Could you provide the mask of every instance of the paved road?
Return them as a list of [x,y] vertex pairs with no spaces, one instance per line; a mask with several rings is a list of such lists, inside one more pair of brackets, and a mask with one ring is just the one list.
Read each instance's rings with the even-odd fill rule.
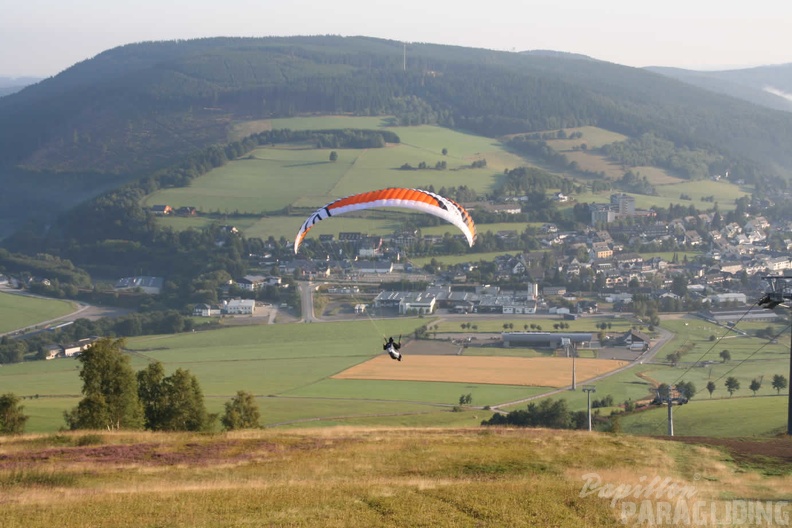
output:
[[[39,322],[35,324],[3,333],[0,333],[0,337],[20,333],[27,333],[54,323],[61,323],[73,321],[82,318],[93,320],[99,319],[105,317],[113,317],[126,314],[131,310],[121,308],[97,306],[75,301],[66,301],[72,303],[76,308],[74,311],[66,315],[44,321]],[[39,298],[49,300],[53,300],[52,298],[31,294],[25,291],[3,288],[0,292],[15,295]]]
[[315,315],[314,311],[313,294],[315,287],[312,281],[305,282],[301,281],[298,284],[301,296],[302,314],[301,321],[308,323],[320,321]]

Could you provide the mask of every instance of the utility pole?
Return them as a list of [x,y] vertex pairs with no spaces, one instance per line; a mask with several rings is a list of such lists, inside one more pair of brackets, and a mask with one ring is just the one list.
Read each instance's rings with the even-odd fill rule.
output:
[[566,357],[572,357],[572,390],[576,390],[576,365],[575,360],[576,354],[576,350],[570,338],[561,338],[561,343],[564,348],[566,352]]
[[592,431],[591,405],[591,393],[596,391],[596,387],[589,385],[584,385],[582,388],[583,391],[587,393],[587,411],[588,427],[588,431]]
[[[672,399],[669,394],[667,401],[668,415],[668,436],[674,437],[673,422],[673,418],[672,405],[673,407]],[[670,393],[670,386],[669,391]]]
[[[771,309],[787,301],[792,300],[792,288],[789,281],[792,280],[792,275],[773,275],[763,277],[763,280],[768,281],[771,289],[759,300],[757,304],[765,308]],[[792,388],[790,388],[788,398],[787,435],[792,437]],[[790,354],[789,379],[792,380],[792,337],[791,335],[790,348]]]
[[576,350],[573,345],[572,347],[571,345],[572,361],[572,390],[576,390]]
[[667,434],[672,437],[674,436],[673,415],[673,405],[675,401],[679,404],[683,404],[687,402],[687,397],[684,393],[680,392],[676,386],[672,386],[666,385],[667,389],[663,390],[662,386],[657,388],[657,398],[661,404],[667,404],[668,420]]

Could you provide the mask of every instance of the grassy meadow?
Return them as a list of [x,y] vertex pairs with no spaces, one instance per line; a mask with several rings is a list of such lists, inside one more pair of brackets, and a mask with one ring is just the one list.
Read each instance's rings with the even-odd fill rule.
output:
[[[745,500],[782,501],[792,493],[788,477],[762,472],[716,448],[645,438],[550,430],[387,428],[344,427],[325,429],[246,431],[217,435],[134,433],[66,433],[0,439],[0,487],[3,491],[3,528],[153,526],[231,527],[252,526],[333,527],[461,526],[560,527],[602,527],[620,524],[620,500],[583,491],[586,483],[600,478],[601,484],[633,486],[659,478],[694,491],[686,500],[707,501],[707,513],[724,510],[735,496]],[[665,497],[649,497],[653,511]],[[683,499],[670,498],[672,506]]]
[[[334,375],[380,354],[382,335],[410,335],[416,327],[431,321],[412,317],[386,320],[365,320],[350,322],[246,326],[183,334],[148,336],[128,340],[125,344],[134,368],[141,369],[154,360],[162,362],[168,373],[178,368],[187,369],[199,379],[209,412],[221,413],[224,405],[239,389],[256,395],[262,416],[262,425],[292,424],[318,420],[344,423],[349,418],[382,417],[381,423],[415,423],[404,417],[420,416],[419,422],[424,424],[471,425],[469,417],[450,412],[462,394],[472,394],[474,405],[483,406],[530,396],[542,391],[538,388],[478,383],[357,380],[332,379]],[[6,365],[0,370],[0,384],[5,392],[11,392],[23,398],[22,404],[30,418],[25,429],[30,432],[53,432],[64,426],[63,411],[74,407],[81,397],[82,384],[79,378],[79,363],[73,359],[63,359]],[[490,413],[480,413],[476,424]]]
[[[145,198],[143,205],[168,204],[174,207],[193,206],[203,215],[212,214],[214,218],[164,218],[157,220],[175,229],[205,226],[214,221],[231,222],[249,237],[291,239],[306,213],[334,199],[363,191],[393,186],[440,188],[465,185],[483,195],[500,186],[504,170],[533,164],[534,160],[512,153],[498,140],[430,125],[408,127],[390,126],[390,118],[372,117],[318,116],[238,123],[231,135],[273,128],[310,129],[357,128],[373,129],[386,128],[400,135],[401,143],[377,149],[336,149],[338,161],[329,162],[330,149],[315,149],[305,145],[282,145],[259,148],[247,155],[194,180],[189,188],[163,189]],[[704,210],[714,204],[700,200],[711,196],[722,210],[732,209],[736,198],[746,195],[749,191],[727,181],[686,181],[655,167],[634,168],[657,188],[657,196],[635,195],[637,208],[666,207],[671,203],[689,203]],[[576,140],[549,140],[549,145],[578,163],[582,169],[605,173],[610,180],[620,178],[625,170],[591,151],[571,150],[582,142],[593,148],[626,138],[621,135],[594,127],[579,127],[584,137]],[[336,234],[342,230],[385,234],[401,229],[411,213],[375,211],[336,219],[332,222],[318,224],[311,234]],[[526,224],[479,224],[479,231],[525,230]],[[447,162],[447,170],[398,170],[405,162],[416,168],[422,161],[432,168],[438,160]],[[610,192],[575,195],[576,202],[608,202]],[[430,235],[454,231],[449,226],[438,226],[424,230]],[[485,168],[470,168],[471,161],[487,159]],[[691,196],[689,202],[680,199],[682,193]],[[288,207],[292,209],[291,215],[279,213]],[[560,207],[570,210],[574,202]]]
[[[789,348],[786,340],[772,345],[766,339],[738,336],[726,329],[693,316],[665,316],[661,326],[675,333],[675,337],[651,360],[595,383],[596,393],[592,394],[592,399],[600,399],[610,394],[618,405],[629,399],[634,402],[647,401],[654,397],[654,388],[661,383],[693,382],[698,392],[691,402],[681,408],[680,415],[688,413],[695,409],[710,410],[719,409],[706,420],[693,418],[678,423],[675,429],[677,435],[688,436],[707,435],[731,437],[765,435],[786,426],[786,397],[789,389],[782,391],[779,399],[771,385],[772,376],[778,373],[788,377],[789,359]],[[665,434],[665,411],[654,410],[623,418],[620,423],[623,432],[634,434]],[[581,391],[565,391],[551,397],[565,399],[573,410],[586,409],[586,394]],[[730,404],[748,399],[763,407],[761,412],[745,411],[738,420],[729,412]],[[741,388],[730,398],[724,384],[727,377],[738,378]],[[681,362],[674,368],[666,360],[666,355],[678,350],[683,352]],[[768,323],[740,323],[736,327],[747,332],[768,326]],[[761,387],[754,396],[748,387],[753,379],[762,379]],[[732,359],[725,363],[719,356],[722,350],[729,350]],[[716,386],[711,402],[706,386],[712,380]],[[525,403],[501,407],[507,411],[524,408]],[[774,325],[779,333],[785,325]],[[715,341],[710,341],[710,335],[715,336]],[[707,407],[697,407],[707,402]]]
[[[205,213],[215,211],[226,213],[240,212],[258,214],[280,210],[289,205],[300,208],[315,208],[336,198],[368,190],[392,186],[423,187],[431,184],[436,187],[465,185],[485,194],[496,186],[505,169],[525,165],[524,159],[504,151],[499,141],[434,126],[388,127],[400,136],[402,143],[379,149],[334,149],[338,154],[338,161],[329,162],[330,149],[299,148],[287,145],[258,148],[249,155],[217,169],[193,181],[189,188],[162,189],[144,199],[146,205],[166,203],[174,207],[193,206]],[[334,128],[339,120],[351,127],[375,129],[381,127],[381,118],[326,118],[273,119],[271,127],[299,129]],[[407,163],[417,167],[422,161],[433,167],[437,161],[447,161],[448,169],[444,171],[430,170],[403,171],[398,168]],[[469,168],[470,162],[487,158],[488,167],[477,169]],[[445,148],[449,151],[445,157],[440,151]]]
[[[742,187],[727,181],[713,181],[709,180],[695,181],[680,180],[671,184],[654,184],[658,195],[650,195],[627,193],[635,198],[635,206],[639,209],[649,209],[653,207],[668,208],[669,204],[693,205],[697,209],[704,210],[711,209],[716,202],[720,210],[731,210],[736,207],[735,200],[751,193]],[[576,201],[582,203],[589,203],[593,202],[604,203],[608,202],[612,191],[604,191],[596,193],[586,192],[575,196]],[[713,197],[714,202],[702,202],[701,198]],[[683,200],[679,197],[683,194],[690,196],[691,200]]]
[[[214,218],[203,216],[195,218],[166,217],[157,221],[178,230],[203,227],[214,221],[232,222],[248,237],[293,237],[305,214],[330,201],[351,194],[384,187],[399,186],[423,188],[432,185],[436,188],[465,185],[482,194],[489,193],[500,184],[504,170],[526,165],[526,160],[508,151],[497,140],[434,126],[398,127],[388,126],[388,118],[326,116],[320,117],[280,119],[239,128],[248,131],[270,128],[312,129],[357,128],[375,129],[386,127],[401,136],[401,143],[378,149],[334,149],[338,154],[337,162],[329,162],[330,149],[316,149],[293,145],[259,148],[243,158],[230,163],[194,180],[188,188],[163,189],[145,198],[143,205],[168,204],[174,207],[195,206],[202,215],[213,214]],[[365,214],[357,214],[318,224],[312,231],[312,235],[354,231],[373,233],[388,233],[401,229],[413,213],[376,211]],[[447,170],[426,170],[404,171],[398,169],[407,162],[416,168],[422,161],[433,167],[438,160],[447,162]],[[505,226],[498,224],[490,228],[482,224],[482,230],[525,229],[524,223]],[[471,169],[470,164],[479,159],[487,159],[487,167]],[[446,225],[426,230],[440,234],[452,231]],[[278,213],[286,207],[293,208],[293,216]],[[234,220],[216,219],[229,214]]]
[[[680,436],[739,437],[771,437],[786,432],[786,418],[788,399],[786,393],[780,396],[768,395],[761,397],[729,397],[723,390],[720,398],[710,399],[705,391],[688,404],[673,407],[674,434]],[[667,434],[667,408],[663,406],[623,417],[620,421],[620,427],[631,434],[659,436]]]
[[74,311],[75,307],[72,302],[13,294],[0,290],[0,334],[26,327],[66,315]]

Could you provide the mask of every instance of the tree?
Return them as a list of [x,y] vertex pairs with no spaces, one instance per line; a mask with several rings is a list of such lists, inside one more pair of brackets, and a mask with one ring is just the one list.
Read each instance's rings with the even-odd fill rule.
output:
[[786,378],[783,375],[777,374],[773,376],[772,382],[772,386],[777,392],[779,395],[781,390],[787,388],[788,382]]
[[448,154],[448,150],[447,148],[443,148],[442,151],[441,150],[443,156],[446,156]]
[[164,373],[164,369],[160,361],[149,364],[144,370],[137,372],[138,396],[144,409],[145,425],[147,429],[158,431],[199,431],[207,429],[211,423],[204,405],[203,395],[197,380],[188,370],[178,369],[171,375],[166,377]]
[[670,394],[670,386],[665,383],[660,383],[656,389],[657,393],[656,400],[662,403],[669,398]]
[[129,357],[122,353],[123,339],[113,340],[106,337],[97,341],[80,354],[78,359],[81,363],[80,377],[83,381],[82,392],[85,396],[73,410],[64,412],[64,417],[70,429],[138,429],[144,426],[143,408],[139,399],[135,374],[130,364]]
[[675,351],[675,352],[668,354],[666,358],[669,363],[674,367],[676,367],[681,358],[681,354],[680,351]]
[[680,297],[685,297],[687,294],[688,282],[687,278],[681,275],[676,275],[672,280],[671,288],[670,288],[672,292]]
[[167,406],[162,389],[162,382],[165,377],[163,365],[158,361],[148,365],[145,369],[138,371],[136,376],[138,384],[138,396],[144,408],[145,428],[152,430],[158,430],[164,418],[164,414]]
[[221,422],[226,430],[247,429],[258,428],[260,416],[258,406],[253,395],[244,391],[238,391],[235,397],[225,404],[225,413],[221,419]]
[[338,157],[338,153],[335,151],[331,151],[329,156],[329,160],[332,162],[333,162],[337,161]]
[[163,419],[159,429],[170,431],[199,431],[207,429],[210,424],[209,416],[204,405],[203,395],[196,377],[187,370],[177,369],[172,375],[163,379],[162,384],[163,395],[167,406],[163,415]]
[[681,396],[689,400],[693,398],[697,392],[697,388],[693,382],[689,382],[681,381],[676,384],[677,390]]
[[730,350],[722,350],[719,355],[722,359],[724,363],[730,361],[731,359],[731,355],[729,351]]
[[711,397],[716,387],[715,383],[713,381],[709,381],[707,384],[706,388],[708,391]]
[[25,425],[29,417],[23,413],[24,406],[19,405],[19,399],[14,393],[6,393],[0,397],[0,434],[7,434],[14,435],[23,433]]
[[750,384],[749,389],[753,392],[754,397],[755,396],[757,391],[761,389],[761,385],[762,385],[761,381],[758,379],[753,379]]
[[725,382],[725,385],[731,397],[735,391],[740,390],[740,382],[734,377],[728,377]]

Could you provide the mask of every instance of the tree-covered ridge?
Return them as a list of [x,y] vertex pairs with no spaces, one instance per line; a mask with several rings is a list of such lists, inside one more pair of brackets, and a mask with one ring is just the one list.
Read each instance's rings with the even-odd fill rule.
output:
[[671,141],[662,139],[651,133],[646,133],[638,137],[622,142],[612,143],[601,148],[601,152],[612,160],[629,167],[648,166],[654,166],[666,169],[673,173],[689,179],[704,179],[716,174],[721,174],[728,171],[728,164],[722,156],[710,153],[702,149],[692,149],[685,147],[678,147]]
[[135,44],[109,50],[56,76],[0,101],[0,163],[59,170],[78,169],[138,175],[167,165],[190,151],[215,143],[224,143],[230,122],[309,113],[348,113],[362,115],[395,115],[402,124],[434,123],[465,128],[489,136],[592,124],[634,137],[650,132],[682,148],[706,150],[762,164],[768,174],[772,165],[790,171],[792,155],[785,147],[792,138],[792,118],[686,85],[649,72],[599,61],[549,55],[520,54],[425,44],[409,44],[405,71],[402,43],[371,38],[319,36],[315,37],[225,38]]

